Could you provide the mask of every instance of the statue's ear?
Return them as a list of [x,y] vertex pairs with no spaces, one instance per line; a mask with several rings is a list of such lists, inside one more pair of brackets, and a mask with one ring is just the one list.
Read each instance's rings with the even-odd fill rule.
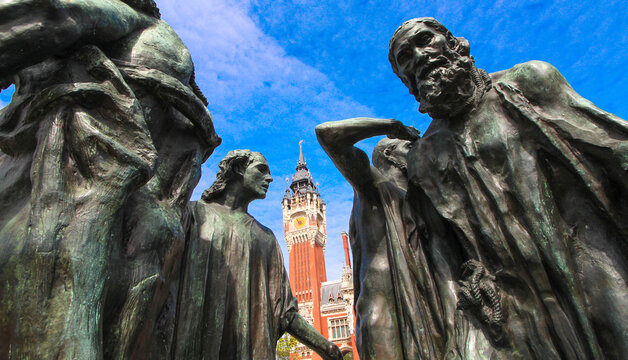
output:
[[240,177],[243,176],[246,169],[246,165],[244,164],[238,164],[238,165],[234,167],[234,174],[236,174],[240,176]]
[[243,176],[246,170],[248,161],[248,158],[241,158],[236,161],[233,165],[233,171],[234,175],[237,175],[241,177]]
[[456,37],[457,45],[455,48],[458,53],[463,56],[467,56],[470,55],[470,46],[469,41],[462,37]]

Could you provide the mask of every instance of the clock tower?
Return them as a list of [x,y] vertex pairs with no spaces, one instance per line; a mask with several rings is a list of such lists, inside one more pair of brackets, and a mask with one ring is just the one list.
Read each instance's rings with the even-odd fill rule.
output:
[[324,251],[327,238],[326,227],[325,203],[322,199],[307,167],[300,140],[299,145],[300,151],[296,169],[291,182],[287,179],[287,187],[282,203],[285,238],[289,254],[289,277],[292,290],[299,303],[299,313],[320,332],[322,327],[320,311],[321,299],[321,284],[327,280],[324,256]]

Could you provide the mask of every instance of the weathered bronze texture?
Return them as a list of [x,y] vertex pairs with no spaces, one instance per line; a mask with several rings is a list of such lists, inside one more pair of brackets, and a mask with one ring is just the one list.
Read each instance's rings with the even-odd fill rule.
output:
[[177,305],[177,318],[174,351],[174,359],[275,359],[277,340],[287,331],[304,344],[310,347],[326,359],[343,359],[337,346],[327,340],[303,319],[298,313],[296,300],[292,293],[279,245],[271,230],[259,223],[247,212],[249,203],[254,200],[264,198],[269,185],[272,180],[267,162],[261,154],[247,150],[235,150],[228,153],[220,163],[215,183],[204,193],[200,201],[191,203],[189,207],[189,230],[183,263],[182,277]]
[[168,24],[159,19],[159,11],[152,0],[123,2],[115,0],[73,1],[8,0],[0,3],[0,84],[4,88],[12,82],[17,86],[11,102],[0,113],[0,359],[130,359],[159,358],[169,343],[172,315],[164,305],[171,294],[171,281],[178,279],[179,262],[184,243],[184,232],[180,218],[200,175],[200,165],[219,143],[204,98],[194,82],[194,67],[186,47]]
[[[406,167],[406,157],[412,142],[419,138],[419,132],[393,119],[356,118],[347,120],[323,123],[315,128],[319,142],[342,174],[354,189],[354,201],[350,224],[350,237],[354,263],[354,280],[356,323],[356,341],[360,359],[442,359],[442,339],[437,302],[427,290],[434,288],[429,270],[425,267],[426,261],[415,255],[424,253],[417,248],[422,246],[418,241],[415,223],[405,207],[405,200],[408,181]],[[355,145],[358,141],[378,135],[388,135],[373,149],[373,167],[367,155]]]
[[421,105],[420,110],[434,119],[423,136],[408,153],[409,188],[407,197],[416,221],[424,224],[421,241],[436,285],[431,291],[437,294],[441,305],[447,359],[623,359],[628,353],[628,147],[628,124],[623,120],[598,108],[577,94],[553,66],[542,61],[530,61],[490,75],[475,67],[468,41],[455,37],[433,18],[418,18],[404,23],[391,38],[389,56],[393,69]]

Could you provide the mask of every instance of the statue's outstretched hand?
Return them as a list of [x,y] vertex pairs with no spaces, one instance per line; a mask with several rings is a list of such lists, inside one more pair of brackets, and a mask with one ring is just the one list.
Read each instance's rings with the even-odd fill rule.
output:
[[327,351],[326,350],[327,355],[325,360],[343,360],[343,356],[339,348],[334,344],[330,342]]
[[412,126],[406,126],[399,122],[397,126],[396,125],[391,133],[386,136],[389,138],[398,139],[412,141],[417,141],[420,137],[420,132]]

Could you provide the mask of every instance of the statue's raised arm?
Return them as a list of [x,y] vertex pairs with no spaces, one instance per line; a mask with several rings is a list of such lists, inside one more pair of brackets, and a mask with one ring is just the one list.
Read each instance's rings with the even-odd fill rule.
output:
[[419,137],[419,133],[415,128],[405,126],[399,121],[392,119],[380,119],[361,117],[324,123],[317,126],[315,130],[319,142],[343,176],[358,190],[368,192],[369,187],[380,177],[379,171],[371,166],[368,156],[360,149],[354,146],[359,141],[375,136],[386,135],[390,138],[403,140],[416,141]]
[[[404,205],[408,184],[406,166],[408,152],[419,138],[419,131],[393,119],[354,118],[346,120],[323,123],[315,128],[320,143],[338,169],[354,189],[353,207],[349,227],[351,246],[354,262],[354,287],[356,322],[356,341],[360,358],[365,360],[378,359],[442,359],[442,349],[439,320],[433,316],[434,312],[425,287],[432,288],[427,279],[426,265],[410,236],[416,227],[413,222],[404,215]],[[389,137],[379,141],[373,150],[372,167],[367,155],[354,145],[362,139],[382,135]]]

